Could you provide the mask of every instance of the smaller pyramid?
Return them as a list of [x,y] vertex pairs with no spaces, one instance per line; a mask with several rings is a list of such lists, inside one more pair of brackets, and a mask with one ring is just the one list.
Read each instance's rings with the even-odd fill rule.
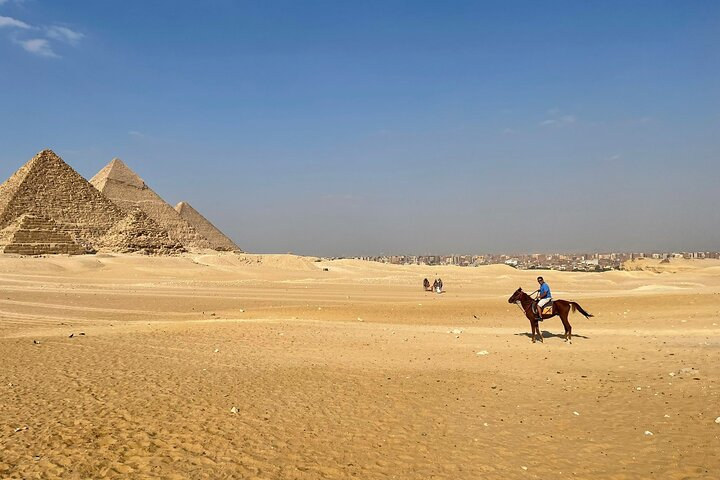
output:
[[166,202],[147,185],[144,180],[125,164],[122,160],[115,158],[91,179],[90,183],[99,191],[117,205],[127,211],[131,211],[135,208],[139,208],[159,226],[168,232],[170,239],[189,247],[206,249],[211,248],[210,242],[201,235],[170,205]]
[[182,245],[170,239],[166,231],[162,230],[154,221],[138,208],[133,208],[127,215],[108,231],[106,235],[101,239],[101,245],[123,253],[130,253],[135,252],[148,255],[169,255],[182,253],[186,251]]
[[176,205],[175,210],[191,225],[205,238],[209,240],[212,249],[220,251],[234,251],[243,252],[236,244],[196,210],[191,205],[186,202],[181,202]]
[[79,255],[91,252],[75,240],[71,234],[65,231],[48,217],[32,214],[23,214],[0,232],[0,253],[7,253],[24,255],[57,254]]

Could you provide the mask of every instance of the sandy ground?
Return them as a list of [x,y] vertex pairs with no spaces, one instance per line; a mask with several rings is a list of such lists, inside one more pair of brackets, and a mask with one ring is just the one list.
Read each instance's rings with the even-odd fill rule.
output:
[[[102,255],[78,257],[0,258],[0,478],[150,478],[377,479],[720,478],[720,336],[720,262],[693,261],[667,272],[544,273],[556,297],[577,301],[596,317],[572,316],[574,344],[563,343],[559,318],[543,322],[545,343],[531,344],[528,321],[506,299],[519,286],[535,290],[534,273],[498,266],[476,268],[392,266],[355,261],[318,261],[294,257],[221,254],[162,258]],[[422,278],[440,276],[448,292],[438,295],[421,291]]]

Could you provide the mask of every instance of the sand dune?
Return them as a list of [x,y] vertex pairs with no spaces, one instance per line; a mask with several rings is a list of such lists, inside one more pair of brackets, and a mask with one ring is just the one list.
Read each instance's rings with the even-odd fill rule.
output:
[[[544,272],[557,297],[576,300],[596,317],[571,316],[575,337],[572,346],[562,342],[559,319],[544,321],[545,344],[531,344],[528,323],[506,298],[519,286],[533,291],[535,274],[501,266],[475,268],[395,266],[349,260],[331,261],[289,256],[220,253],[167,258],[109,254],[77,257],[18,258],[0,255],[0,412],[0,478],[235,478],[294,479],[339,478],[466,479],[489,478],[719,478],[720,376],[720,277],[716,263],[696,261],[670,274],[645,271],[594,273]],[[442,276],[447,292],[440,295],[422,292],[421,279]]]

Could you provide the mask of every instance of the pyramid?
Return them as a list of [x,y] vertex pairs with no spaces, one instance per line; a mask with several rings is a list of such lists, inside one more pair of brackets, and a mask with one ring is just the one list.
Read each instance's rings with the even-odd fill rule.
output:
[[161,228],[139,208],[133,208],[124,218],[109,230],[103,238],[99,241],[100,245],[124,253],[135,252],[150,255],[165,255],[178,254],[186,251],[181,244],[170,239],[168,233]]
[[197,232],[178,212],[151,189],[147,185],[138,175],[119,159],[114,159],[91,179],[90,183],[98,190],[120,207],[128,211],[138,208],[158,224],[162,228],[167,231],[171,239],[188,247],[203,248],[211,248],[210,242]]
[[88,249],[74,239],[58,225],[49,218],[41,215],[23,214],[0,232],[0,253],[11,253],[25,255],[52,254],[62,254],[77,255],[89,253]]
[[186,202],[181,202],[176,205],[175,210],[197,230],[202,235],[209,240],[212,248],[221,251],[237,251],[241,252],[241,250],[234,242],[191,206]]
[[[44,150],[29,161],[0,186],[0,229],[4,229],[25,214],[31,214],[49,219],[73,240],[85,246],[89,250],[101,246],[108,251],[118,251],[122,246],[109,244],[105,236],[107,232],[125,220],[128,213],[116,205],[102,194],[51,150]],[[154,229],[153,236],[161,235],[162,229],[153,223],[147,229]],[[53,248],[48,247],[48,251],[39,251],[36,253],[53,253]],[[54,242],[43,243],[36,239],[36,245],[49,245]]]
[[44,150],[29,161],[0,186],[0,229],[4,228],[24,214],[31,213],[49,218],[59,225],[75,239],[92,242],[98,239],[124,216],[124,212],[101,194],[51,150]]

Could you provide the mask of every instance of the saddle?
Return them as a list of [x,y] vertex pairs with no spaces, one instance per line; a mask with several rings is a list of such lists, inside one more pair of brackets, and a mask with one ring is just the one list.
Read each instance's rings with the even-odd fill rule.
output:
[[[551,299],[548,303],[541,308],[541,315],[549,315],[552,313],[553,305],[553,300]],[[532,306],[532,310],[535,315],[537,315],[538,314],[537,309],[537,304],[533,302]]]

